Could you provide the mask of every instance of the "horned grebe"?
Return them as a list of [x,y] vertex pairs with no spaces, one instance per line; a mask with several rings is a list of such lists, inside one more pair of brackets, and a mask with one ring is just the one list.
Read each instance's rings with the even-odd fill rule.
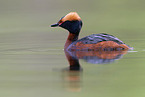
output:
[[69,34],[64,47],[65,50],[77,51],[81,50],[90,51],[90,50],[92,51],[96,50],[95,51],[101,50],[106,51],[114,51],[123,50],[127,50],[131,49],[130,47],[117,38],[111,35],[103,33],[99,34],[94,34],[90,35],[78,40],[78,38],[82,25],[82,21],[79,15],[75,12],[71,12],[69,13],[65,16],[60,19],[56,24],[51,25],[51,27],[56,27],[58,26],[68,30],[69,32]]

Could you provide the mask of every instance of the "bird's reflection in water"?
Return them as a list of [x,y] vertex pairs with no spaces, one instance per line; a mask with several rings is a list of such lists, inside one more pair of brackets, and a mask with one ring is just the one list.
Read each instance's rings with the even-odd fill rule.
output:
[[79,58],[80,59],[82,59],[89,63],[94,64],[107,64],[115,61],[116,60],[121,59],[123,55],[127,53],[127,51],[65,51],[65,54],[70,66],[70,70],[80,70]]
[[72,92],[80,92],[82,87],[82,72],[77,70],[64,70],[63,73],[63,84],[65,89]]
[[124,55],[128,52],[126,51],[65,51],[65,54],[67,59],[69,63],[69,69],[68,69],[64,71],[65,73],[63,74],[65,74],[64,78],[65,82],[65,88],[66,86],[67,90],[69,90],[77,92],[81,90],[82,85],[81,81],[82,83],[82,69],[80,63],[79,64],[79,59],[82,59],[89,63],[94,64],[108,64],[115,61],[116,60],[121,59],[123,55]]
[[84,51],[78,51],[74,52],[65,52],[67,53],[66,56],[67,57],[72,57],[78,59],[82,59],[89,63],[94,64],[108,64],[115,61],[116,60],[120,59],[120,57],[121,59],[123,55],[127,53],[127,51],[86,51],[88,52]]

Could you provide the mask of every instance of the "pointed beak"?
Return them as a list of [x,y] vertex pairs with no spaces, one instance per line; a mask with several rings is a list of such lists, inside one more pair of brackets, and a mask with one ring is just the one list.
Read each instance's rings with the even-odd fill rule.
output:
[[52,24],[51,27],[55,27],[59,26],[59,23],[55,23],[57,24]]

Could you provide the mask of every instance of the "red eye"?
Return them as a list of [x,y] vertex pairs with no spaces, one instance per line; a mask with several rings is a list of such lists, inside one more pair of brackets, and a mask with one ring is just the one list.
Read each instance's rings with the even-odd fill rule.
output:
[[58,22],[58,23],[62,23],[63,21],[61,20],[65,17],[63,16]]
[[63,20],[62,22],[59,22],[59,26],[60,25],[65,22],[63,22]]

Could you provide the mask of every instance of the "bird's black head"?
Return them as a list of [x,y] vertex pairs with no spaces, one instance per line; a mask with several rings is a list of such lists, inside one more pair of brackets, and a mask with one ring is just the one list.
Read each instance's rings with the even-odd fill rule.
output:
[[59,22],[50,26],[53,27],[57,27],[58,26],[68,30],[69,32],[75,34],[79,34],[80,31],[82,26],[82,22],[80,17],[79,16],[76,12],[70,12],[70,13],[63,17],[58,21]]

